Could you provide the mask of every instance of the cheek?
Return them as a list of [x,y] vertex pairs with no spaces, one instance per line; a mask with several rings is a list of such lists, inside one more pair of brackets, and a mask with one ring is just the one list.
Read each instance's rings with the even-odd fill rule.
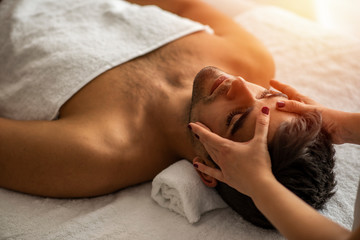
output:
[[195,140],[193,147],[194,149],[195,154],[201,158],[204,159],[207,155],[206,149],[204,147],[200,142],[201,141]]
[[200,120],[202,117],[202,113],[201,109],[202,109],[200,105],[193,105],[192,107],[191,105],[190,116],[190,122],[193,122],[200,121]]
[[199,121],[208,127],[212,132],[219,133],[219,126],[221,121],[221,117],[223,113],[221,113],[221,111],[213,109],[206,111],[202,111],[199,113],[199,117],[198,121]]

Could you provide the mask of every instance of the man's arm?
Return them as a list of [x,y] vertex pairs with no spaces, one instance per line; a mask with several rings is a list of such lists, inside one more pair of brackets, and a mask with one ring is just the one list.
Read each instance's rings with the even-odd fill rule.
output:
[[112,191],[117,188],[111,185],[111,179],[113,175],[111,164],[111,153],[101,141],[100,135],[90,128],[89,123],[81,120],[35,121],[19,121],[4,119],[0,118],[0,187],[32,194],[54,197],[80,197],[97,195]]

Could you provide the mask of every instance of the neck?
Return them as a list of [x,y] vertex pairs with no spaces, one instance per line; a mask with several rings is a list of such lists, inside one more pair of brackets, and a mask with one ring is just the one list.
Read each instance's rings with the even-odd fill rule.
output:
[[172,144],[171,149],[172,147],[173,151],[179,159],[186,159],[192,161],[196,156],[193,148],[192,139],[192,134],[188,127],[188,120],[184,121],[180,122],[182,123],[178,123],[178,126],[177,131],[173,132],[169,135],[170,141]]
[[181,90],[177,89],[171,97],[167,105],[168,106],[162,115],[162,126],[159,126],[165,136],[163,136],[169,148],[177,160],[182,159],[187,159],[191,161],[196,156],[193,149],[192,140],[192,134],[188,127],[189,116],[191,96],[191,88]]

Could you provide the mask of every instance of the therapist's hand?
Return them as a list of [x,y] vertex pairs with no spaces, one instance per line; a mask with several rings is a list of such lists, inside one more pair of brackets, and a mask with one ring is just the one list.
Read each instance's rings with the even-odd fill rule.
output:
[[344,118],[347,114],[344,112],[332,109],[327,108],[321,105],[308,97],[301,94],[294,88],[290,86],[274,80],[270,81],[271,86],[285,94],[289,97],[289,100],[285,100],[277,103],[277,110],[301,114],[311,111],[319,111],[322,115],[322,125],[330,135],[331,139],[334,144],[342,144],[347,142],[349,131],[344,128]]
[[269,122],[269,108],[264,107],[258,112],[254,138],[247,142],[236,142],[223,138],[216,134],[210,131],[207,127],[200,123],[190,123],[192,131],[199,136],[199,140],[203,145],[213,160],[220,168],[220,169],[211,168],[199,162],[198,156],[195,160],[194,166],[200,171],[219,180],[231,186],[240,192],[251,197],[261,186],[261,182],[275,179],[271,170],[271,163],[267,145],[267,138]]

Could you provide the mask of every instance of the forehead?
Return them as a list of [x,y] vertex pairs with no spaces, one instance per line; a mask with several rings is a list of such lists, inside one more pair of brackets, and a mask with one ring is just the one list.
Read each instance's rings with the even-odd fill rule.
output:
[[[270,119],[267,138],[268,143],[271,142],[277,130],[282,123],[286,122],[290,122],[298,116],[292,113],[284,112],[277,110],[275,106],[276,102],[276,99],[271,99],[271,104],[267,104],[270,110]],[[241,129],[232,137],[222,136],[238,142],[245,142],[250,140],[254,137],[256,124],[256,118],[260,111],[261,107],[258,107],[251,112],[247,120],[244,124],[243,128]]]
[[[276,102],[284,98],[281,97],[272,97],[274,98],[264,99],[261,103],[257,104],[249,114],[242,127],[232,136],[227,136],[221,129],[225,126],[224,119],[226,118],[226,114],[232,109],[232,106],[228,106],[226,103],[219,101],[212,104],[211,108],[216,109],[210,116],[208,110],[205,106],[199,108],[198,114],[198,120],[203,123],[207,126],[215,133],[223,137],[233,140],[233,141],[244,142],[251,140],[254,136],[255,129],[257,116],[260,112],[263,106],[267,106],[270,110],[270,118],[268,134],[268,142],[270,142],[277,130],[281,123],[285,122],[289,122],[293,120],[297,115],[296,114],[280,111],[276,109]],[[265,89],[256,85],[255,87],[258,89]]]
[[[285,122],[289,122],[298,116],[296,114],[288,113],[279,111],[274,108],[269,107],[270,109],[270,120],[267,141],[269,143],[271,142],[279,126]],[[254,137],[256,122],[256,116],[257,112],[253,110],[249,117],[249,121],[244,124],[244,128],[240,130],[231,138],[223,136],[224,137],[237,142],[245,142],[249,141]],[[198,143],[196,148],[199,155],[205,158],[209,155],[201,143],[197,140],[194,140]],[[222,136],[215,131],[214,132]]]

